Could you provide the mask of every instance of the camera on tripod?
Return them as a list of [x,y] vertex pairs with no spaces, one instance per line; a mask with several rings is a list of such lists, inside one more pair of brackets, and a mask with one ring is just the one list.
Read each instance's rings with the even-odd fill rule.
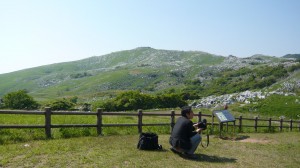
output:
[[204,119],[202,121],[198,123],[197,127],[202,129],[203,130],[207,129],[207,121],[208,120]]

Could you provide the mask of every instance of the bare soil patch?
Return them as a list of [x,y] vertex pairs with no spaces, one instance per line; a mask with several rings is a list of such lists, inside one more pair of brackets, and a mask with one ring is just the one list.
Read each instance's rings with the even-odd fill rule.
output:
[[267,138],[251,138],[248,136],[240,136],[238,137],[221,137],[221,139],[226,140],[228,140],[240,142],[256,143],[266,144],[269,143],[274,143],[274,141]]
[[243,142],[256,143],[262,143],[263,144],[272,143],[272,141],[267,139],[260,139],[250,138],[246,138],[248,139],[239,140],[239,142]]

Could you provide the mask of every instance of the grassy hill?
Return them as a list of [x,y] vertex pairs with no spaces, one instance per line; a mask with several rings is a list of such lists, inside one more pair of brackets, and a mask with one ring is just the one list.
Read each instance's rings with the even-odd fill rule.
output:
[[202,52],[171,51],[165,50],[158,50],[146,47],[142,48],[137,48],[132,50],[116,52],[102,56],[96,56],[77,61],[48,65],[0,75],[0,96],[12,91],[23,89],[28,90],[30,94],[39,99],[45,99],[66,96],[79,95],[91,97],[94,93],[115,90],[148,89],[154,91],[168,88],[170,86],[178,86],[182,85],[182,81],[188,78],[192,78],[205,66],[220,64],[225,58]]
[[[238,89],[232,90],[227,88],[238,88],[235,86],[244,86],[241,90],[254,89],[258,87],[250,87],[244,84],[250,81],[253,83],[262,83],[268,80],[275,83],[290,77],[290,75],[284,76],[279,79],[273,80],[269,79],[272,74],[265,76],[259,74],[264,71],[264,67],[277,67],[280,65],[285,68],[300,64],[297,61],[289,58],[281,58],[261,55],[257,55],[247,58],[240,58],[233,56],[225,57],[197,51],[185,51],[159,50],[148,47],[142,47],[131,50],[121,51],[101,56],[96,56],[81,60],[71,62],[59,63],[27,69],[5,74],[0,74],[0,97],[9,92],[25,89],[36,99],[40,101],[62,97],[77,96],[85,101],[89,101],[97,99],[100,97],[110,96],[122,90],[139,90],[149,93],[158,93],[172,88],[176,91],[193,91],[197,93],[203,93],[203,96],[213,94],[223,94],[224,92],[235,92],[240,90]],[[250,74],[258,75],[260,77],[255,79],[249,79]],[[293,78],[299,79],[299,73],[293,72]],[[227,80],[225,89],[221,79]],[[223,91],[218,91],[218,88],[223,88]],[[268,68],[270,72],[274,69]],[[247,71],[243,72],[246,67]]]
[[288,54],[282,57],[286,58],[293,58],[300,59],[300,54]]

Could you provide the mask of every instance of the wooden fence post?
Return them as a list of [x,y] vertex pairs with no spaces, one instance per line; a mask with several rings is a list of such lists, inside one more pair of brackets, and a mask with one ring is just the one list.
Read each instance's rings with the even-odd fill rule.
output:
[[143,116],[142,111],[140,108],[138,111],[138,133],[142,133],[142,114]]
[[272,119],[270,117],[269,119],[269,133],[271,130],[271,123]]
[[282,132],[283,124],[283,120],[284,119],[280,118],[280,132]]
[[173,109],[171,112],[171,121],[170,126],[171,124],[171,128],[170,132],[172,133],[174,125],[175,125],[175,112]]
[[290,119],[290,131],[292,131],[293,125],[293,121],[294,120]]
[[242,130],[242,116],[240,114],[239,119],[239,132],[243,131]]
[[255,117],[255,123],[254,128],[255,126],[255,132],[257,132],[257,129],[258,117]]
[[202,121],[202,113],[200,111],[198,114],[198,123]]
[[97,132],[98,136],[101,136],[102,134],[102,115],[103,109],[101,108],[97,108]]
[[214,131],[214,114],[212,112],[212,120],[211,124],[212,128],[212,134],[215,134],[213,133]]
[[48,107],[46,107],[45,110],[45,133],[47,138],[51,138],[51,109]]

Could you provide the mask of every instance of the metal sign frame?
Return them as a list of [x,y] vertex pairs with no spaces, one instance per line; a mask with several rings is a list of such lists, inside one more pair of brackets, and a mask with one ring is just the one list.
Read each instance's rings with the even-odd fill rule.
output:
[[214,121],[215,116],[219,121],[219,136],[221,139],[221,133],[223,129],[223,123],[226,123],[227,129],[228,132],[228,122],[233,122],[234,135],[235,133],[235,122],[236,120],[234,116],[227,110],[216,110],[218,111],[213,111],[212,125]]

